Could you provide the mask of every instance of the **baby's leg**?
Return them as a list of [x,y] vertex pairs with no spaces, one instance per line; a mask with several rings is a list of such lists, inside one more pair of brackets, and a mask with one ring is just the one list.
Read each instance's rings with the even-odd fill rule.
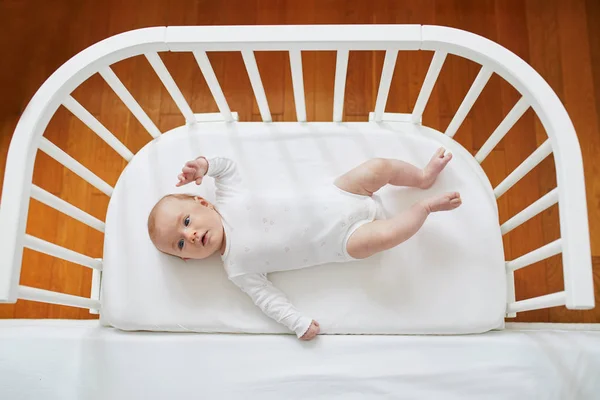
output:
[[444,149],[440,148],[435,153],[428,164],[424,169],[420,169],[409,163],[400,160],[392,159],[377,158],[369,160],[336,179],[335,184],[343,190],[353,193],[363,195],[370,196],[386,184],[391,184],[397,186],[405,186],[416,187],[424,189],[431,187],[439,174],[451,159],[453,154],[444,155]]
[[390,219],[384,220],[375,220],[360,227],[349,237],[347,244],[347,253],[354,258],[360,259],[368,257],[374,254],[394,247],[412,237],[421,227],[430,213],[440,211],[446,211],[454,209],[460,206],[462,202],[459,193],[455,192],[436,196],[426,200],[416,203],[408,210]]

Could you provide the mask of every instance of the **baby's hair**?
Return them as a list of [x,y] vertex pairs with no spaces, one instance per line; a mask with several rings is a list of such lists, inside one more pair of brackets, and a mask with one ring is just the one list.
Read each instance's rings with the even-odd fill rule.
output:
[[148,231],[152,243],[156,245],[156,237],[157,233],[156,226],[156,213],[159,208],[163,203],[169,199],[190,200],[196,197],[200,198],[199,196],[191,194],[169,194],[162,197],[154,206],[150,212],[147,223]]

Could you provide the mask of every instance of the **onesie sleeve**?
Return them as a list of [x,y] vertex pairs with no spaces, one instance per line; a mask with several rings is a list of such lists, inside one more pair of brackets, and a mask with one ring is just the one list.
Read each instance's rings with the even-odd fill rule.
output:
[[250,273],[230,278],[231,281],[252,298],[253,302],[269,317],[282,324],[292,331],[294,331],[299,338],[304,335],[312,323],[312,319],[304,316],[298,312],[286,297],[285,294],[271,284],[265,274],[255,273]]
[[235,162],[227,158],[221,157],[214,157],[207,160],[209,166],[206,175],[214,178],[215,180],[216,192],[217,200],[227,198],[231,196],[241,184],[241,179]]

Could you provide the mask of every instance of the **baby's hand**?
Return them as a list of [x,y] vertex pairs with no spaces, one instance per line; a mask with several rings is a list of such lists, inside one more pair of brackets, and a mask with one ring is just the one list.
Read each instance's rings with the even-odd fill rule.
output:
[[191,182],[195,182],[198,186],[202,183],[203,178],[207,172],[209,167],[208,162],[205,158],[201,156],[196,159],[187,162],[182,169],[182,173],[177,176],[179,181],[176,185],[177,187],[185,185]]
[[318,322],[313,320],[311,324],[306,332],[300,339],[306,341],[312,340],[314,337],[320,333],[320,327]]

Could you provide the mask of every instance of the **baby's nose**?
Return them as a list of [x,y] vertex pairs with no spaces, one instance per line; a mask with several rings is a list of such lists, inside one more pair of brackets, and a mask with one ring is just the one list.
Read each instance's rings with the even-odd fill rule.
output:
[[189,230],[188,233],[188,240],[193,243],[194,243],[197,234],[196,231],[192,230]]

